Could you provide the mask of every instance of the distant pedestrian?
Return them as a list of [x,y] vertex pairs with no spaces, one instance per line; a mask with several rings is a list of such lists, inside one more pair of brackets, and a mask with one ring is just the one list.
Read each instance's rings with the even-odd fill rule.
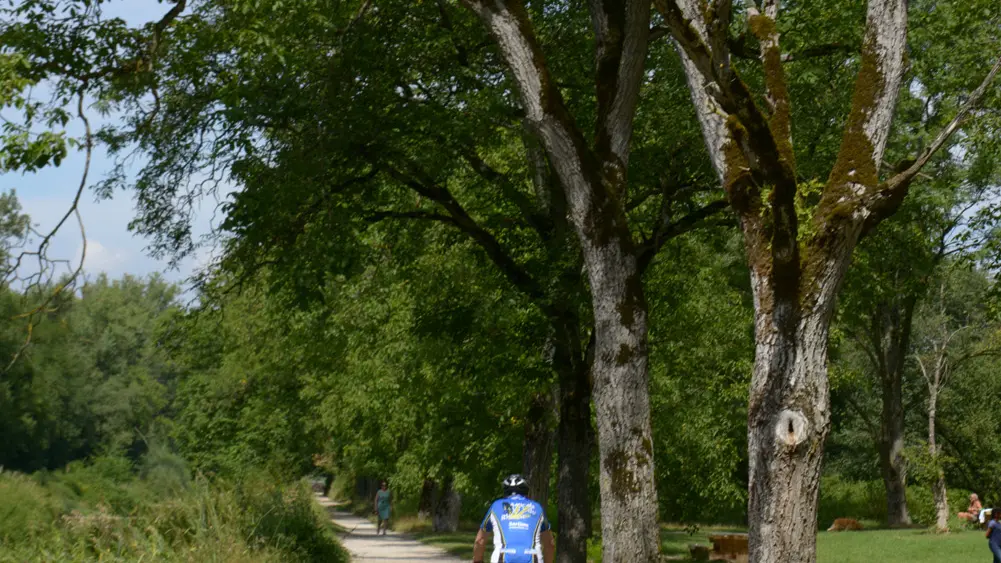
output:
[[988,524],[986,536],[988,540],[989,547],[993,555],[993,563],[1001,563],[1001,508],[994,507],[991,511],[992,518]]
[[377,515],[377,536],[381,530],[383,535],[385,535],[389,525],[389,520],[391,512],[391,494],[388,488],[387,483],[384,479],[380,485],[380,489],[377,491],[373,505],[375,511]]

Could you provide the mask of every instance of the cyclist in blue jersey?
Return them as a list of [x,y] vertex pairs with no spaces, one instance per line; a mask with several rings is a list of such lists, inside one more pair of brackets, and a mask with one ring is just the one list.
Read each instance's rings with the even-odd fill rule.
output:
[[555,545],[550,525],[540,504],[527,498],[528,482],[517,473],[505,479],[503,483],[505,496],[494,501],[491,505],[482,523],[475,540],[473,558],[474,563],[482,563],[486,549],[487,537],[492,534],[494,549],[490,563],[553,563],[555,554]]

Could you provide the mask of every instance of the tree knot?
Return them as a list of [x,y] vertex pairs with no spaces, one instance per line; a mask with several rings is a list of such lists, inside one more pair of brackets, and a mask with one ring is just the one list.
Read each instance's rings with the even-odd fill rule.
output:
[[805,416],[800,411],[783,410],[778,415],[775,429],[776,441],[791,448],[794,448],[806,441],[809,429],[809,424]]

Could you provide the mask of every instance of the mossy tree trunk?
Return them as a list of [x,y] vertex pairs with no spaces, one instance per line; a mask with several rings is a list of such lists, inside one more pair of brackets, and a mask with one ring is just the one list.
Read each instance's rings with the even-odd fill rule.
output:
[[756,357],[750,395],[748,430],[750,480],[749,509],[752,538],[750,548],[757,561],[806,561],[814,551],[817,528],[816,509],[824,441],[829,429],[828,389],[826,376],[827,350],[826,310],[815,314],[797,315],[791,303],[777,304],[770,314],[758,314],[756,321]]
[[860,69],[838,156],[817,205],[804,209],[797,206],[798,180],[791,134],[791,111],[777,24],[778,0],[765,0],[748,8],[749,29],[758,40],[764,75],[764,108],[731,64],[728,41],[731,13],[730,2],[713,3],[708,11],[700,0],[655,0],[676,43],[708,150],[742,228],[754,295],[756,331],[756,356],[749,397],[749,546],[751,562],[814,562],[818,488],[824,441],[829,431],[829,401],[826,363],[829,331],[835,300],[859,237],[897,209],[915,175],[955,129],[954,123],[905,171],[881,181],[879,171],[902,76],[907,21],[906,0],[871,0],[868,5]]
[[624,205],[632,123],[643,73],[650,17],[648,1],[632,0],[621,2],[594,0],[590,5],[596,36],[596,78],[598,110],[594,148],[590,147],[565,105],[560,92],[553,81],[524,6],[520,1],[465,0],[465,4],[478,15],[498,46],[519,92],[527,127],[538,137],[565,193],[569,215],[578,238],[590,287],[594,322],[593,391],[599,442],[603,561],[640,563],[657,561],[659,542],[648,390],[647,355],[647,314],[641,279],[643,265],[628,226]]

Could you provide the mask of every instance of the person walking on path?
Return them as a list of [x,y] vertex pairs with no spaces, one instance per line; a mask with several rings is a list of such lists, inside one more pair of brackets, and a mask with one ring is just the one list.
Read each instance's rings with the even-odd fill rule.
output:
[[550,525],[540,504],[527,498],[528,483],[521,475],[513,474],[503,481],[504,497],[495,500],[491,505],[478,531],[474,545],[473,563],[483,563],[488,533],[492,534],[494,550],[491,559],[491,563],[553,563],[555,554],[555,545]]
[[380,489],[377,491],[373,505],[378,519],[376,533],[378,535],[381,529],[383,536],[388,529],[391,510],[391,494],[387,487],[387,483],[384,479],[380,485]]
[[993,555],[993,563],[1001,563],[1001,508],[994,507],[991,512],[992,517],[989,523],[986,535],[989,547]]

